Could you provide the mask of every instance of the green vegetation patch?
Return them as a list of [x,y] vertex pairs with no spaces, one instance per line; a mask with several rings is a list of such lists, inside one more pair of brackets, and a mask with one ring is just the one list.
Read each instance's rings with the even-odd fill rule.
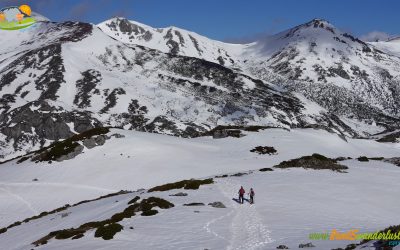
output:
[[204,136],[212,136],[215,132],[223,130],[241,130],[251,132],[258,132],[261,130],[273,128],[277,128],[276,127],[266,126],[256,126],[258,125],[252,126],[253,125],[247,126],[229,125],[220,125],[208,131],[201,135]]
[[380,161],[386,159],[383,157],[370,157],[369,160],[373,160]]
[[98,228],[97,229],[94,236],[98,238],[100,237],[104,239],[104,240],[108,240],[113,239],[114,235],[119,232],[122,231],[123,228],[124,227],[117,223],[112,223],[112,224],[101,226]]
[[56,160],[62,156],[67,155],[70,153],[74,152],[74,151],[80,144],[71,140],[67,139],[67,140],[61,142],[57,142],[53,144],[51,148],[47,151],[44,152],[37,157],[34,158],[35,161],[49,161]]
[[33,216],[25,219],[21,222],[15,222],[5,228],[1,228],[0,230],[0,234],[4,233],[9,229],[19,225],[23,223],[27,223],[27,222],[41,218],[48,215],[57,213],[65,210],[69,208],[70,207],[75,207],[82,204],[87,203],[94,201],[100,200],[106,198],[116,196],[118,195],[132,193],[129,191],[125,191],[121,190],[121,191],[102,196],[99,197],[91,200],[85,200],[72,205],[67,204],[62,207],[60,207],[48,212],[43,212],[38,215]]
[[116,223],[121,221],[126,218],[130,218],[136,215],[136,213],[142,211],[141,216],[153,216],[159,212],[153,208],[157,207],[163,209],[168,209],[174,207],[174,204],[168,201],[161,198],[155,197],[151,197],[144,199],[139,203],[136,202],[141,198],[137,196],[130,201],[136,200],[133,204],[126,208],[121,212],[117,213],[113,215],[108,219],[101,221],[94,221],[83,224],[77,228],[73,228],[55,231],[50,233],[49,234],[34,242],[32,244],[36,246],[47,244],[50,239],[54,238],[59,240],[71,238],[76,239],[83,237],[85,233],[89,230],[96,229],[95,236],[107,240],[113,239],[114,235],[122,230],[123,228],[120,224]]
[[71,238],[72,240],[79,239],[85,236],[84,235],[83,233],[79,234],[78,234],[74,236]]
[[361,156],[357,158],[358,161],[363,162],[367,162],[370,160],[365,156]]
[[183,189],[181,188],[188,189],[195,189],[193,190],[199,189],[200,186],[214,183],[213,179],[211,178],[203,180],[197,180],[193,179],[189,180],[185,180],[173,183],[170,183],[159,186],[154,187],[148,190],[148,192],[152,192],[161,191],[159,192],[167,191],[175,189]]
[[132,210],[124,210],[124,211],[113,215],[110,220],[113,222],[117,222],[121,221],[126,218],[130,218],[134,216],[135,216],[135,212]]
[[150,209],[152,210],[147,210],[142,212],[141,215],[142,216],[152,216],[157,214],[159,212],[156,210]]
[[29,157],[25,156],[26,157],[21,157],[17,162],[17,164],[19,164],[29,159]]
[[129,204],[133,204],[137,202],[137,201],[141,199],[139,198],[141,197],[137,196],[135,197],[127,203]]
[[198,202],[193,202],[191,203],[183,204],[183,206],[203,206],[206,204]]
[[174,206],[175,205],[170,202],[161,198],[154,197],[150,197],[141,201],[140,206],[142,211],[149,210],[155,207],[158,207],[162,209],[168,209],[174,207]]
[[367,161],[372,160],[381,161],[385,159],[384,157],[369,157],[369,158],[365,156],[361,156],[357,158],[358,161],[363,162],[369,162]]
[[258,170],[261,172],[273,171],[273,169],[271,168],[262,168]]
[[238,172],[240,173],[236,173],[229,176],[234,177],[239,177],[244,176],[250,174],[250,172],[245,173],[247,172]]
[[250,152],[258,153],[258,154],[262,155],[266,154],[271,155],[277,154],[277,150],[273,147],[267,146],[259,146],[255,147],[256,148],[250,150]]
[[70,139],[73,141],[81,141],[85,139],[88,139],[94,136],[107,134],[108,132],[109,134],[110,130],[108,127],[101,127],[97,128],[94,128],[86,131],[79,134],[73,135]]
[[343,165],[338,164],[336,160],[332,159],[329,158],[319,154],[314,154],[310,156],[305,156],[287,161],[284,161],[273,167],[278,168],[283,168],[281,169],[290,168],[301,168],[308,169],[321,170],[328,169],[334,171],[340,172],[344,172],[344,170],[348,169],[348,167]]
[[75,229],[73,228],[69,228],[71,229],[66,229],[58,231],[55,232],[57,232],[54,237],[56,239],[60,239],[58,240],[65,239],[71,238],[80,234],[82,234],[86,231],[82,228]]

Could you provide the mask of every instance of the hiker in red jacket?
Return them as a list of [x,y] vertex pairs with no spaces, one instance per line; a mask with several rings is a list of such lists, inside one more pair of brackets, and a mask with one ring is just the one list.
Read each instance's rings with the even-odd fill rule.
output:
[[254,199],[255,193],[253,189],[254,188],[251,188],[249,193],[250,199],[250,204],[253,204],[254,203]]
[[241,187],[238,193],[239,193],[239,203],[242,203],[242,205],[244,201],[244,197],[245,191],[242,185]]

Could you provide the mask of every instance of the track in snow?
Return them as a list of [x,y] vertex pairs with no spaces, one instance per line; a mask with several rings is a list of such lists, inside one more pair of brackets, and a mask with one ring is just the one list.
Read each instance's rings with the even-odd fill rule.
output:
[[240,184],[231,180],[220,180],[218,185],[223,195],[227,197],[231,202],[233,210],[233,217],[231,225],[231,233],[232,235],[229,246],[226,248],[229,250],[240,250],[244,249],[249,250],[253,250],[258,249],[274,241],[270,238],[270,232],[266,226],[262,222],[261,218],[256,209],[256,205],[251,205],[248,203],[240,204],[231,199],[237,197],[237,193],[240,187]]
[[222,216],[216,218],[212,220],[208,221],[204,227],[204,228],[207,232],[212,234],[216,237],[224,240],[229,242],[229,240],[224,237],[220,235],[216,232],[213,230],[212,230],[211,226],[217,222],[229,217],[236,211],[233,209],[228,213]]
[[45,182],[41,182],[25,183],[27,182],[16,183],[0,182],[0,185],[12,187],[12,186],[29,188],[30,187],[44,187],[42,186],[49,187],[69,188],[84,189],[105,192],[106,194],[111,193],[117,192],[118,190],[113,189],[109,189],[92,186],[78,184],[68,183],[59,183]]
[[35,215],[39,214],[39,213],[33,206],[33,205],[22,197],[14,193],[10,190],[5,187],[1,187],[0,190],[2,190],[6,193],[15,198],[22,203]]

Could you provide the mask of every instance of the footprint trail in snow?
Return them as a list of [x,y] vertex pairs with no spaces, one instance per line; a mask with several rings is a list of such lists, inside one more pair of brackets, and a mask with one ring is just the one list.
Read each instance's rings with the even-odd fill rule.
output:
[[260,249],[267,244],[273,242],[270,236],[270,232],[266,226],[262,222],[261,218],[258,213],[255,205],[246,204],[239,204],[231,199],[236,197],[241,184],[231,180],[221,180],[219,183],[219,187],[224,196],[230,199],[233,209],[233,216],[231,226],[231,232],[232,234],[229,246],[226,248],[229,250],[237,250],[246,249],[251,250]]

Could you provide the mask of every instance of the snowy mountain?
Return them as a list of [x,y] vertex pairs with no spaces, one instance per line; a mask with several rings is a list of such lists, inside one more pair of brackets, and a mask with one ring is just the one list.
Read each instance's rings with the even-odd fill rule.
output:
[[[294,249],[312,245],[317,249],[337,249],[355,241],[311,240],[309,234],[335,229],[341,232],[359,228],[361,232],[374,232],[400,222],[398,213],[400,189],[399,175],[400,98],[400,53],[398,39],[385,42],[366,43],[339,30],[325,20],[317,19],[250,44],[226,44],[176,27],[155,28],[122,18],[114,18],[97,25],[78,22],[55,23],[41,17],[41,21],[24,30],[0,32],[0,161],[0,205],[0,245],[2,249],[194,249]],[[241,185],[256,188],[255,204],[237,204],[237,190]],[[365,249],[381,243],[373,241],[345,249]]]
[[[371,44],[366,43],[346,33],[340,31],[327,21],[316,19],[307,23],[277,34],[257,43],[254,47],[255,52],[249,60],[250,64],[247,69],[260,79],[269,81],[291,90],[302,93],[306,97],[338,115],[357,120],[363,120],[367,123],[391,124],[399,116],[399,77],[400,61],[399,57],[383,52]],[[345,123],[356,130],[358,125],[350,121]]]
[[133,21],[117,17],[106,21],[98,25],[100,29],[110,36],[126,44],[132,44],[141,45],[167,53],[184,56],[200,58],[212,62],[231,67],[238,67],[240,64],[239,60],[243,51],[252,45],[232,44],[224,43],[207,38],[196,33],[185,30],[175,27],[159,28],[155,28]]
[[294,95],[275,89],[269,84],[211,62],[190,57],[176,56],[136,45],[128,46],[107,36],[97,27],[83,23],[56,23],[42,22],[25,31],[8,34],[0,34],[7,44],[0,57],[1,63],[0,75],[1,107],[2,156],[7,159],[16,154],[23,154],[27,151],[37,149],[55,140],[64,139],[77,132],[82,132],[94,127],[110,126],[191,137],[222,124],[251,124],[281,126],[298,123],[304,105]]
[[371,42],[370,44],[387,53],[395,56],[400,57],[400,37],[396,38],[394,38],[387,41]]
[[[173,36],[176,45],[180,38],[183,42],[173,53],[165,35],[152,36],[150,41],[137,36],[131,35],[129,41],[126,37],[134,31],[127,32],[125,26],[130,26],[132,31],[136,27],[144,32],[157,33],[153,30],[164,33],[175,28],[156,29],[125,19],[115,18],[99,25],[109,35],[125,43],[135,43],[167,52],[195,57],[215,62],[271,83],[301,94],[331,112],[342,117],[343,122],[358,134],[364,136],[382,131],[386,129],[391,130],[398,126],[399,92],[399,73],[400,59],[390,53],[384,53],[377,48],[339,30],[327,21],[320,19],[315,19],[309,22],[253,43],[244,45],[235,45],[214,41],[185,30],[178,30],[179,36]],[[189,43],[187,37],[195,37],[198,44],[205,44],[202,48],[203,54],[197,52],[182,45]],[[228,64],[226,60],[219,62],[216,57],[209,54],[218,55],[217,51],[227,51],[235,65]]]
[[347,34],[342,34],[325,21],[315,20],[262,41],[246,45],[234,45],[211,40],[194,33],[175,28],[156,29],[120,18],[115,18],[98,25],[72,22],[58,23],[43,21],[23,31],[0,31],[0,41],[4,45],[0,50],[0,158],[9,159],[95,127],[109,126],[188,137],[195,137],[220,125],[255,125],[291,128],[319,127],[345,136],[362,137],[398,129],[400,123],[397,114],[399,85],[397,80],[398,58],[380,51]]
[[[400,59],[387,51],[383,52],[371,44],[366,43],[347,33],[341,31],[325,20],[317,19],[253,43],[244,45],[235,45],[214,41],[185,30],[174,28],[155,29],[139,23],[119,18],[115,18],[98,25],[102,30],[113,38],[128,44],[138,44],[165,52],[187,56],[195,57],[218,63],[225,66],[243,71],[255,77],[301,93],[307,97],[330,111],[362,120],[374,120],[380,123],[389,123],[394,122],[379,118],[385,115],[398,116],[399,104],[399,83],[398,74],[400,66]],[[195,48],[197,43],[201,47],[201,51]],[[221,56],[221,50],[227,57]],[[355,127],[350,122],[348,126]]]

